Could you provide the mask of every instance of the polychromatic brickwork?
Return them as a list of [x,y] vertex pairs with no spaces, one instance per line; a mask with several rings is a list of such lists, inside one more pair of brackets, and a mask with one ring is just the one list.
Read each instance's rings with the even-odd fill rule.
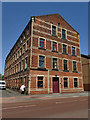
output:
[[[51,14],[53,15],[35,16],[31,17],[31,19],[27,26],[30,26],[29,27],[29,36],[24,39],[22,44],[19,44],[19,47],[17,51],[16,49],[14,53],[9,59],[9,57],[12,52],[14,48],[13,48],[6,59],[5,70],[5,78],[7,82],[7,86],[9,87],[13,87],[13,86],[17,88],[21,85],[22,81],[26,86],[27,84],[27,89],[29,94],[42,94],[53,93],[60,92],[58,93],[77,92],[82,92],[83,90],[82,72],[81,65],[80,47],[79,40],[79,33],[72,28],[59,14]],[[8,73],[10,66],[10,59],[12,62],[13,57],[20,48],[25,49],[24,48],[24,42],[26,45],[26,42],[28,38],[28,45],[29,43],[28,51],[23,53],[23,56],[22,54],[20,58],[13,63],[11,64],[16,64],[24,59],[24,65],[22,62],[21,66],[24,66],[24,67],[20,67],[23,69],[18,72],[15,71],[14,74],[8,74]],[[43,61],[44,66],[43,70],[40,66],[40,56],[43,56],[44,58],[44,63]],[[43,39],[44,43],[44,49],[40,48],[40,39]],[[57,69],[53,69],[53,59],[56,59],[57,61],[55,64],[57,65]],[[64,69],[64,60],[67,60],[67,69],[65,72]],[[77,62],[76,63],[76,71],[73,71],[73,61]],[[53,49],[53,42],[55,42],[57,51],[55,51],[51,50]],[[66,54],[63,53],[63,44],[66,45]],[[65,39],[62,38],[62,32],[63,28],[65,31]],[[27,65],[26,69],[25,67],[25,59],[26,61],[25,56],[28,56]],[[75,55],[72,55],[72,47],[76,48],[75,49]],[[55,30],[55,35],[52,35],[53,27],[51,26],[54,26]],[[26,27],[21,36],[20,35],[21,40],[23,35],[27,29],[27,27]],[[54,91],[56,88],[57,86],[59,89],[59,91]],[[67,78],[67,83],[64,82],[64,78]],[[75,78],[77,82],[75,84],[74,78]],[[59,82],[56,81],[60,80],[59,81]],[[9,66],[8,64],[9,61]]]

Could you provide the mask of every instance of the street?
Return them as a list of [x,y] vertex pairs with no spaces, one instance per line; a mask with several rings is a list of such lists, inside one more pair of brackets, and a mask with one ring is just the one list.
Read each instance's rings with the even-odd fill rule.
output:
[[[82,95],[81,96],[81,92],[78,96],[78,94],[61,95],[60,97],[60,94],[55,95],[39,96],[19,96],[12,98],[13,97],[3,98],[2,111],[2,117],[5,118],[88,118],[88,96]],[[20,99],[21,97],[21,101]],[[4,101],[5,99],[5,103]],[[11,103],[10,101],[11,99]],[[17,98],[19,99],[16,99]]]

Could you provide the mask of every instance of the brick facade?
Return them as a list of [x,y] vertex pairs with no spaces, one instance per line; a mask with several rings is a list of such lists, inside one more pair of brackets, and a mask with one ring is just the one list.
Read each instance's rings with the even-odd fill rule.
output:
[[[80,45],[79,40],[79,33],[72,28],[59,14],[52,14],[50,15],[36,16],[32,16],[30,21],[12,49],[6,59],[5,64],[5,71],[4,76],[8,87],[19,88],[22,82],[27,86],[28,93],[31,94],[38,94],[55,93],[60,92],[58,93],[77,92],[82,92],[83,90],[82,72],[81,67]],[[19,54],[22,50],[22,54],[17,58],[15,57],[18,55],[18,51],[20,51]],[[19,68],[17,71],[17,63]],[[29,33],[28,35],[25,33]],[[28,40],[28,45],[27,43]],[[27,56],[27,61],[26,59]]]
[[89,73],[90,69],[90,56],[89,55],[85,55],[81,54],[82,68],[83,79],[84,89],[86,91],[90,91],[90,79],[89,81],[90,75]]

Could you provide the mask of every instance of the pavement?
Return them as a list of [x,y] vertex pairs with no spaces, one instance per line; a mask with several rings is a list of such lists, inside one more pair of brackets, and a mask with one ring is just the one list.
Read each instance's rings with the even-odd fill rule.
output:
[[2,91],[2,97],[0,97],[1,102],[0,100],[0,102],[5,103],[20,102],[26,101],[41,100],[53,99],[60,98],[73,98],[76,97],[74,98],[87,96],[89,95],[88,92],[85,91],[81,93],[62,93],[64,94],[60,93],[46,94],[34,95],[30,95],[20,94],[19,92],[8,89],[5,91],[6,90]]

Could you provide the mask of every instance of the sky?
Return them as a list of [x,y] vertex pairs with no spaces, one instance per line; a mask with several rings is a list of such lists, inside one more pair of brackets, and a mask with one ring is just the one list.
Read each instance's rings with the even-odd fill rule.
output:
[[2,74],[4,74],[4,69],[6,56],[7,56],[10,50],[13,46],[17,40],[24,29],[26,25],[29,21],[31,16],[36,16],[40,15],[53,14],[58,13],[80,34],[80,42],[81,54],[83,54],[87,55],[88,53],[88,2],[3,2],[2,5]]

